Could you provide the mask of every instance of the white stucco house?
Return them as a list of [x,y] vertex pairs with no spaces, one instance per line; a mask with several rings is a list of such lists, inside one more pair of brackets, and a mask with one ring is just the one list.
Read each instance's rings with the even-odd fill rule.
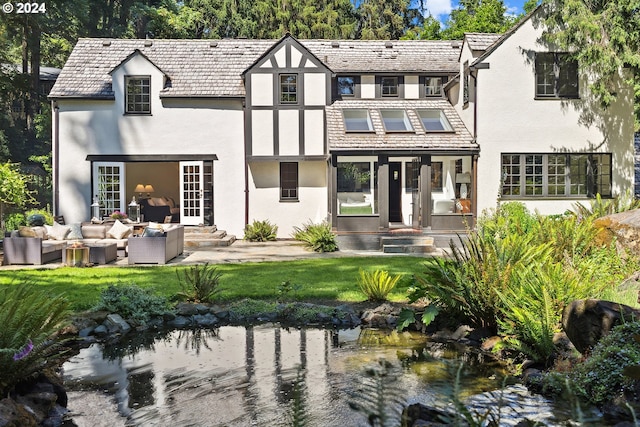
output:
[[[279,226],[279,237],[289,237],[294,226],[327,220],[341,236],[378,236],[398,228],[427,233],[461,231],[498,200],[518,200],[543,213],[560,213],[597,193],[607,198],[634,188],[633,103],[632,89],[621,84],[617,102],[605,111],[589,96],[587,75],[561,51],[539,43],[541,31],[529,16],[506,34],[467,34],[463,41],[298,40],[288,35],[279,40],[146,40],[80,39],[50,93],[53,109],[54,211],[71,221],[88,220],[93,197],[99,198],[103,216],[124,208],[131,198],[164,197],[175,200],[180,223],[216,225],[240,236],[246,223],[266,219]],[[153,186],[154,194],[138,193],[137,184]]]

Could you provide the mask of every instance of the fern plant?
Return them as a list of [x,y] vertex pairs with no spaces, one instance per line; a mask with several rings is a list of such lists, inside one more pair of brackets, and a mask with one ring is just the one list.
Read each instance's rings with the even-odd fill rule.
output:
[[63,352],[61,344],[57,339],[56,335],[65,324],[70,313],[68,309],[68,303],[63,297],[47,295],[28,282],[15,285],[8,285],[0,288],[0,351],[0,395],[5,396],[19,383],[34,377],[43,371],[56,366],[62,362]]
[[401,275],[390,276],[387,270],[377,270],[373,272],[368,272],[360,268],[359,271],[359,275],[358,284],[361,290],[367,297],[369,301],[386,301],[388,294],[393,290],[400,279]]
[[208,262],[204,264],[191,266],[183,269],[176,269],[176,274],[182,290],[182,292],[178,294],[178,298],[180,298],[195,302],[212,302],[216,295],[220,291],[219,287],[222,274],[217,271],[218,268],[211,266]]
[[310,221],[308,223],[304,224],[302,228],[298,227],[294,227],[293,238],[304,243],[307,248],[317,252],[333,252],[338,250],[338,247],[335,234],[331,230],[331,226],[325,221],[316,225]]
[[268,220],[261,221],[255,220],[250,224],[246,224],[244,231],[244,240],[255,242],[275,241],[277,237],[278,226],[270,223]]

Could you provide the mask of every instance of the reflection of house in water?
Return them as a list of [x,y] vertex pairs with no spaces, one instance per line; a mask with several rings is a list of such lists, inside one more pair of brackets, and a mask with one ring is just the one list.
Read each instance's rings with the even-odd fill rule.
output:
[[[85,386],[95,384],[99,390],[109,388],[117,401],[119,413],[136,423],[151,425],[158,420],[170,420],[173,425],[186,422],[202,425],[267,425],[282,418],[291,408],[298,371],[302,373],[304,406],[312,410],[314,417],[325,419],[342,416],[331,403],[340,393],[336,380],[342,377],[343,366],[329,355],[343,340],[356,341],[360,331],[301,330],[266,327],[223,327],[204,337],[201,331],[175,331],[168,340],[160,340],[151,345],[156,351],[144,350],[134,355],[110,361],[103,359],[97,345],[81,351],[84,363],[66,363],[65,368],[65,381],[72,390],[76,381]],[[78,404],[70,401],[71,411]]]

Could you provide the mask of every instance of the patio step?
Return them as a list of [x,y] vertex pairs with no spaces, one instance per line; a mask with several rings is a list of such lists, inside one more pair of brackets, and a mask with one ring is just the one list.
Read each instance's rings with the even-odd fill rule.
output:
[[195,226],[193,227],[185,226],[184,244],[185,248],[195,249],[202,248],[202,249],[218,247],[224,247],[229,246],[235,242],[236,238],[234,235],[229,235],[223,230],[218,230],[216,226],[209,226],[203,227]]
[[380,239],[381,250],[385,253],[431,253],[437,251],[433,237],[421,235],[404,235],[402,236],[385,236]]

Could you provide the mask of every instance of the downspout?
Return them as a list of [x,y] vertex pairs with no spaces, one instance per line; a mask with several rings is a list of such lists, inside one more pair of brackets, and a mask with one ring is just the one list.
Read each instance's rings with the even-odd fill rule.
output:
[[52,101],[53,117],[52,140],[52,178],[53,200],[52,202],[54,215],[60,215],[59,208],[59,166],[58,168],[59,158],[59,107],[56,100]]
[[244,220],[244,224],[246,227],[249,223],[249,176],[247,154],[247,134],[246,136],[247,129],[246,106],[246,102],[247,101],[243,100],[243,108],[244,128],[245,132],[244,139],[244,146],[243,150],[244,156],[243,162],[244,164],[244,187],[245,199]]

